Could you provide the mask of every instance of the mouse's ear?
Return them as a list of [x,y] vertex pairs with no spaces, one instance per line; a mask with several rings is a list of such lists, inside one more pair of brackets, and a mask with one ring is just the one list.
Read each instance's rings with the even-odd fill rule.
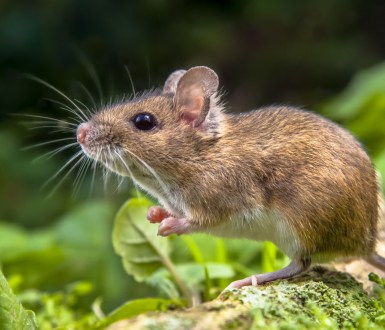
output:
[[177,85],[180,79],[186,72],[186,70],[177,70],[170,74],[165,83],[163,89],[162,93],[165,94],[174,94],[176,93]]
[[205,121],[206,117],[209,112],[211,104],[211,97],[214,96],[218,88],[219,82],[217,74],[209,68],[204,66],[198,66],[190,69],[181,76],[177,84],[175,99],[175,103],[176,107],[181,114],[182,119],[193,127],[198,127]]

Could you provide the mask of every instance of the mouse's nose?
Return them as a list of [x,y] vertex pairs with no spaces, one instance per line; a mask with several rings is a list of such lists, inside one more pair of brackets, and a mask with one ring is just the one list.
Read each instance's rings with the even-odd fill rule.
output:
[[79,125],[77,129],[77,140],[79,144],[84,144],[86,140],[86,137],[88,133],[90,126],[91,125],[87,123],[83,123]]

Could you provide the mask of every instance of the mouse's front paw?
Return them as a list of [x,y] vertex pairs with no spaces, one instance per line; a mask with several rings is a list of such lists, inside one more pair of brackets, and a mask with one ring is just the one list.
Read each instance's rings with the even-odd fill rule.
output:
[[162,220],[159,226],[158,233],[158,235],[163,236],[167,236],[171,234],[179,234],[177,235],[183,234],[189,232],[190,226],[190,225],[187,219],[183,218],[182,218],[169,217],[163,220]]
[[159,223],[163,221],[165,219],[171,216],[172,215],[163,208],[159,206],[151,206],[148,211],[147,214],[147,219],[152,223]]

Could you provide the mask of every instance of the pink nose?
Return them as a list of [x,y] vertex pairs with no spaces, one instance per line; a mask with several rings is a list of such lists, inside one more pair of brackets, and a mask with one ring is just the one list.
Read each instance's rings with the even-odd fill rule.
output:
[[86,137],[88,133],[90,126],[91,125],[87,123],[83,123],[79,125],[77,129],[77,140],[79,144],[84,144],[86,140]]

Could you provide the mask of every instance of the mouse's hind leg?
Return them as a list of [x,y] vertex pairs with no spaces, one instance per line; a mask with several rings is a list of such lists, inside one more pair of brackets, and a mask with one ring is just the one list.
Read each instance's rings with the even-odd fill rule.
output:
[[310,258],[305,258],[301,259],[293,259],[289,265],[277,271],[268,273],[253,275],[242,280],[235,281],[230,284],[225,290],[233,288],[240,288],[246,286],[255,286],[267,283],[275,280],[282,279],[290,278],[294,276],[302,273],[307,270],[310,266],[311,262]]
[[372,253],[372,254],[365,258],[366,261],[377,268],[385,272],[385,258],[379,255],[375,252]]

